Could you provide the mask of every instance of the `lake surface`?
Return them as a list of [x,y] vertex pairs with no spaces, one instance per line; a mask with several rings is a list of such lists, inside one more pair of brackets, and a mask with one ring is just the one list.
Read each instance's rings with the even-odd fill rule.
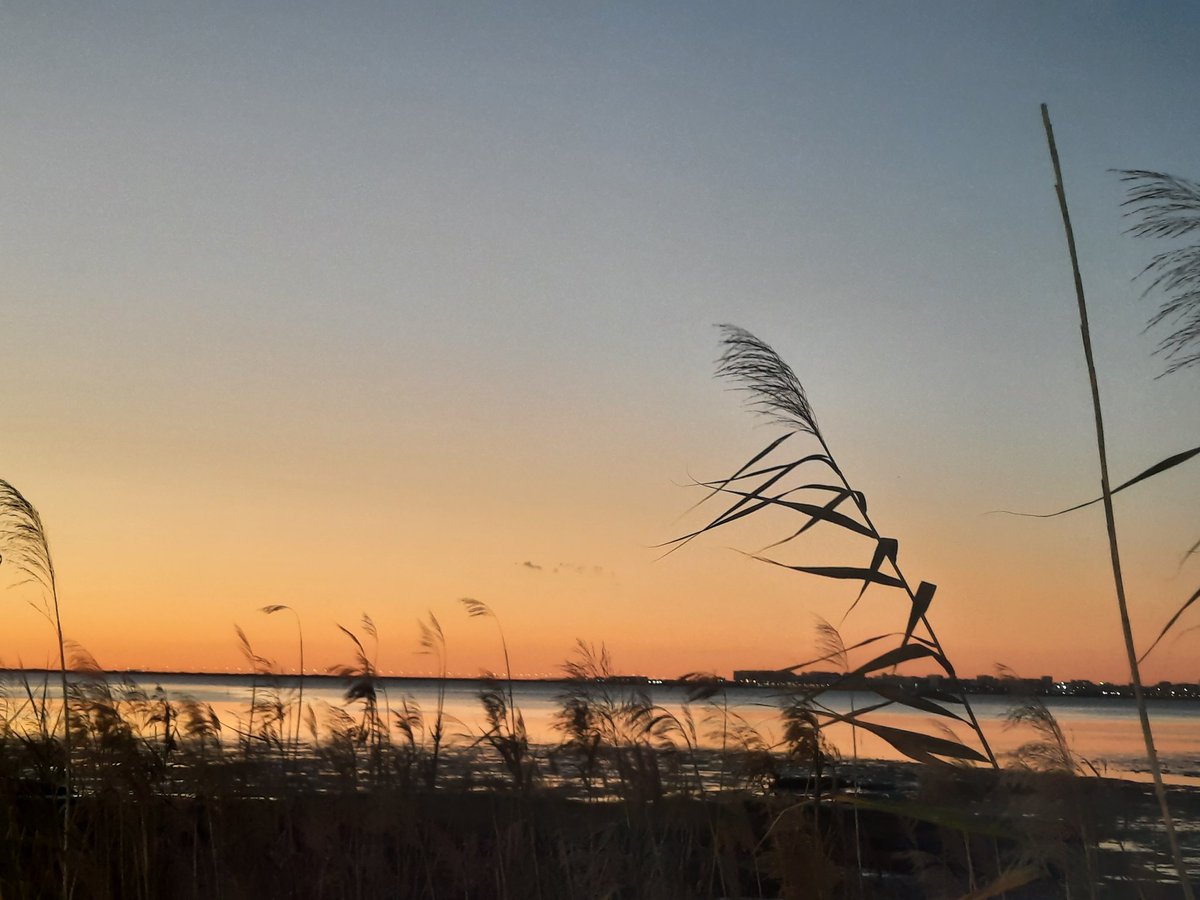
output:
[[[1146,762],[1135,703],[1127,698],[1047,698],[1041,699],[1057,719],[1072,751],[1090,761],[1102,775],[1145,780]],[[718,747],[739,720],[751,726],[770,744],[780,740],[783,730],[780,692],[769,688],[729,685],[708,702],[690,704],[700,743]],[[1156,746],[1170,782],[1200,786],[1200,701],[1149,701]],[[225,726],[245,725],[253,682],[248,675],[136,675],[139,686],[147,692],[160,686],[173,701],[188,698],[210,704]],[[513,684],[514,697],[534,743],[558,743],[562,734],[553,727],[563,683],[518,681]],[[484,682],[451,679],[444,684],[448,732],[470,741],[480,735],[485,720],[478,696]],[[1012,700],[996,696],[974,696],[969,699],[996,754],[1007,754],[1035,736],[1030,729],[1007,727],[1005,718]],[[405,698],[419,707],[428,722],[436,708],[439,682],[435,680],[380,678],[379,706],[397,710]],[[825,728],[825,735],[844,757],[868,759],[903,759],[890,745],[866,731],[839,724]],[[971,729],[959,723],[900,706],[870,714],[872,722],[936,734],[948,722],[960,740],[971,745]],[[304,704],[312,704],[319,726],[326,721],[332,708],[359,709],[344,700],[346,682],[328,678],[309,677],[304,680]],[[672,685],[638,686],[649,694],[651,701],[678,715],[685,709],[686,690]],[[856,692],[828,692],[821,700],[842,714],[880,701],[876,695]],[[9,715],[19,707],[25,692],[16,675],[2,677]],[[294,709],[297,678],[279,678],[281,698]],[[632,688],[610,684],[607,689],[615,695]],[[51,676],[49,700],[53,701],[54,681]],[[116,686],[120,678],[110,675],[110,682]],[[232,727],[227,729],[226,739],[233,739]]]

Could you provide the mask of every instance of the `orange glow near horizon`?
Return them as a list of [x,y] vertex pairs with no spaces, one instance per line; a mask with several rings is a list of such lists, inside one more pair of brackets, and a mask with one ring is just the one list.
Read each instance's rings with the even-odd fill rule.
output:
[[[385,674],[435,674],[435,661],[417,652],[417,621],[433,613],[447,634],[449,673],[466,676],[504,669],[495,622],[467,618],[458,598],[473,596],[491,605],[505,631],[516,676],[555,676],[578,640],[607,645],[620,671],[668,678],[699,670],[729,676],[735,668],[783,668],[813,657],[817,616],[840,625],[846,644],[903,627],[908,605],[897,591],[874,586],[843,622],[858,587],[763,565],[730,548],[756,549],[778,534],[778,523],[707,534],[670,555],[625,538],[622,519],[660,540],[705,522],[703,507],[668,528],[673,514],[694,497],[669,483],[625,517],[619,498],[583,488],[544,498],[531,519],[497,531],[490,526],[509,500],[491,498],[498,508],[466,518],[448,509],[423,515],[420,529],[349,501],[308,517],[297,497],[242,499],[243,513],[221,521],[230,500],[201,490],[176,494],[192,515],[163,521],[146,516],[92,532],[75,525],[59,498],[43,511],[57,563],[65,631],[109,670],[245,671],[233,628],[241,626],[257,651],[283,671],[297,670],[296,620],[288,613],[265,616],[263,605],[286,602],[304,627],[306,670],[317,673],[350,659],[352,647],[337,625],[362,633],[361,615],[370,615],[379,631],[378,666]],[[952,522],[901,516],[884,497],[872,501],[877,521],[901,524],[901,562],[912,581],[931,580],[940,586],[929,615],[956,668],[964,675],[992,673],[1000,663],[1023,675],[1127,682],[1101,523],[1095,514],[1051,522],[979,514]],[[1161,578],[1171,559],[1151,535],[1126,541],[1126,573],[1143,643],[1164,623],[1182,580]],[[0,663],[51,666],[57,663],[52,628],[34,608],[39,596],[28,585],[10,591],[9,627]],[[1145,666],[1145,680],[1194,681],[1193,645],[1186,636],[1165,642]],[[818,565],[865,563],[846,542],[814,537],[795,561]],[[97,492],[90,498],[98,511],[115,503]],[[592,514],[579,521],[574,504],[587,502]]]
[[[832,451],[884,536],[895,537],[906,576],[939,585],[929,615],[957,671],[1128,681],[1101,509],[1050,519],[1014,518],[992,510],[1054,511],[1098,494],[1094,426],[1072,280],[1038,104],[1050,103],[1086,283],[1114,482],[1196,444],[1196,367],[1164,378],[1137,273],[1170,244],[1127,236],[1117,167],[1151,167],[1195,180],[1200,118],[1189,104],[1150,103],[1196,81],[1198,5],[1109,4],[1092,17],[1060,4],[947,4],[919,15],[898,4],[659,4],[473,7],[454,5],[174,4],[169,11],[139,1],[61,9],[18,3],[0,13],[0,83],[5,84],[0,193],[5,199],[0,474],[40,509],[57,566],[64,632],[109,669],[234,671],[244,667],[233,628],[285,671],[299,664],[294,621],[259,609],[286,603],[299,613],[311,672],[347,661],[364,612],[378,625],[380,670],[413,675],[436,670],[418,651],[418,621],[433,613],[446,631],[449,671],[466,676],[503,667],[495,623],[466,617],[458,598],[478,597],[499,615],[516,674],[555,674],[578,640],[606,645],[621,672],[660,676],[789,666],[813,657],[817,616],[839,626],[847,644],[905,627],[907,604],[878,586],[846,617],[858,589],[747,559],[789,526],[736,522],[665,556],[661,544],[706,522],[695,481],[730,475],[776,434],[712,375],[723,321],[743,326],[774,347],[803,383]],[[1116,506],[1133,626],[1142,649],[1197,586],[1200,554],[1180,560],[1196,538],[1200,458],[1120,494]],[[0,664],[54,665],[58,648],[34,594],[0,562]],[[1145,680],[1197,681],[1199,604],[1145,663]],[[795,563],[867,566],[872,551],[814,530],[793,548]],[[1073,36],[1048,54],[1048,35]]]

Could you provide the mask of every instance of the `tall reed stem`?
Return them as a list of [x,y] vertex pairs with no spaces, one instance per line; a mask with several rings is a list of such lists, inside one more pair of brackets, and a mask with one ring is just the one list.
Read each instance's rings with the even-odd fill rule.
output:
[[60,656],[60,674],[63,703],[64,731],[64,779],[66,791],[64,799],[62,847],[63,851],[62,886],[64,898],[69,898],[73,894],[69,861],[72,796],[74,788],[73,781],[71,718],[65,644],[56,585],[56,580],[47,542],[46,547],[47,568],[54,613],[54,621]]
[[1103,499],[1115,588],[1124,640],[1136,703],[1156,794],[1174,863],[1184,895],[1189,900],[1195,899],[1184,865],[1167,799],[1146,705],[1128,611],[1121,567],[1108,470],[1101,404],[1092,347],[1084,292],[1074,236],[1064,190],[1060,164],[1047,105],[1042,103],[1041,112],[1056,181],[1055,186],[1064,226],[1072,268],[1080,318],[1081,335],[1090,382],[1096,430]]

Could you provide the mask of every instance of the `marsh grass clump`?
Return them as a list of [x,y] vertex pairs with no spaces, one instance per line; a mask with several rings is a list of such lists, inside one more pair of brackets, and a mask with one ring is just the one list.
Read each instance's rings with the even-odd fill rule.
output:
[[503,654],[505,669],[502,682],[490,673],[484,673],[484,684],[479,693],[479,699],[483,708],[485,724],[481,735],[475,740],[475,744],[490,747],[498,757],[513,789],[520,791],[528,791],[540,778],[539,766],[531,748],[523,713],[516,702],[508,647],[501,622],[489,605],[474,598],[460,598],[461,602],[470,618],[490,618],[495,622]]
[[[983,770],[922,767],[911,788],[896,780],[896,766],[860,766],[866,788],[848,790],[837,755],[822,745],[821,718],[797,706],[779,744],[729,709],[724,683],[700,673],[683,680],[679,705],[656,704],[644,685],[617,676],[605,648],[578,644],[559,698],[560,745],[527,749],[547,778],[514,776],[494,744],[443,745],[436,785],[426,782],[430,724],[411,698],[395,700],[387,729],[371,644],[356,631],[345,696],[297,755],[284,738],[245,745],[250,702],[231,733],[207,704],[108,675],[82,647],[70,647],[76,785],[69,867],[76,896],[115,898],[242,896],[245,891],[305,898],[364,896],[525,898],[530,896],[703,897],[911,898],[961,895],[1005,883],[1018,899],[1021,884],[1070,885],[1071,896],[1121,896],[1104,888],[1110,877],[1153,886],[1153,870],[1128,861],[1119,871],[1096,847],[1115,833],[1102,825],[1115,816],[1087,786],[1102,781],[1065,774],[1055,803],[1032,770],[1009,782]],[[45,757],[62,751],[63,735],[36,723],[57,713],[28,705],[48,692],[43,684],[10,685],[0,729],[0,826],[16,838],[0,844],[0,891],[5,896],[55,896],[64,861],[56,830],[63,798],[54,781],[38,781],[38,773],[58,771]],[[497,680],[485,685],[484,728],[506,734],[510,685]],[[775,775],[818,768],[825,776],[787,784]]]
[[663,774],[651,741],[650,724],[654,715],[654,706],[647,692],[640,686],[622,682],[613,672],[610,655],[603,644],[599,648],[578,639],[573,655],[562,665],[567,680],[557,699],[559,706],[554,725],[565,737],[556,755],[559,765],[573,771],[590,799],[614,791],[623,798],[633,800],[653,800],[663,796]]

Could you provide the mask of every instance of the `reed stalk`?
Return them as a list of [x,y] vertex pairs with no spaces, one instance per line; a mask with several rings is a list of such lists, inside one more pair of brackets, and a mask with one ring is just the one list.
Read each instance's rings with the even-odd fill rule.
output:
[[1074,235],[1066,199],[1059,158],[1047,105],[1041,103],[1041,113],[1055,177],[1055,187],[1067,241],[1080,319],[1081,336],[1091,389],[1103,499],[1112,569],[1123,637],[1144,742],[1152,775],[1153,783],[1174,865],[1185,897],[1189,900],[1195,899],[1185,868],[1167,798],[1146,704],[1128,610],[1119,552],[1119,548],[1108,468],[1101,402],[1091,340],[1085,296]]
[[[286,611],[292,613],[296,623],[299,647],[299,670],[296,720],[294,728],[294,742],[292,750],[294,758],[298,757],[301,737],[301,727],[303,716],[303,704],[305,671],[304,650],[304,641],[301,621],[298,612],[293,608],[284,604],[273,604],[261,608],[262,613],[270,615],[277,612]],[[289,742],[292,737],[289,733]]]

